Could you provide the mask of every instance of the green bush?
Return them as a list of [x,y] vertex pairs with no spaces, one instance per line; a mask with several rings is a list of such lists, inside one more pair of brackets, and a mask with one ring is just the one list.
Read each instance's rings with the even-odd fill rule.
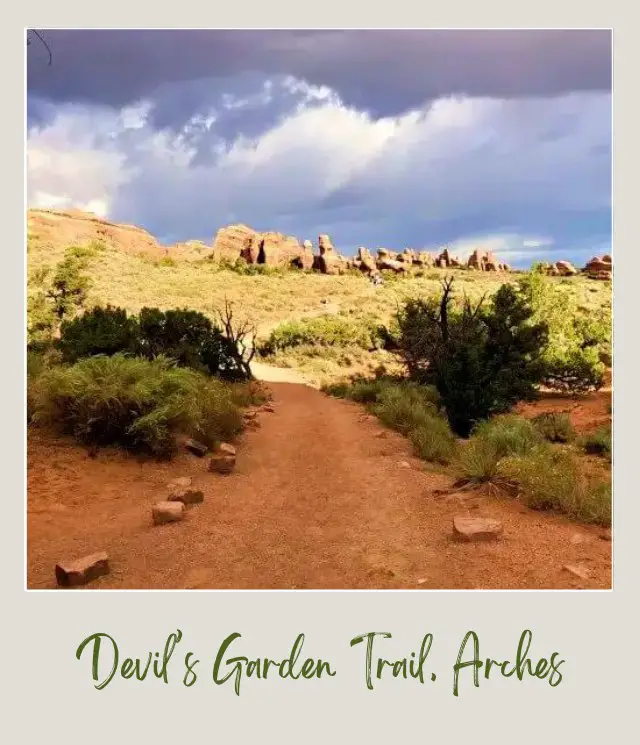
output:
[[534,425],[545,439],[550,442],[557,443],[566,443],[571,442],[574,438],[575,434],[568,414],[564,413],[551,412],[547,412],[536,416],[533,420]]
[[106,251],[108,246],[103,242],[98,240],[94,240],[84,245],[74,245],[70,246],[66,249],[65,256],[69,258],[81,260],[83,262],[97,257]]
[[502,285],[485,308],[481,302],[474,307],[466,297],[461,308],[452,304],[452,278],[444,283],[444,290],[440,299],[408,300],[398,314],[399,352],[412,378],[418,382],[434,384],[440,394],[451,428],[460,436],[467,437],[477,423],[494,415],[508,411],[517,401],[534,399],[537,395],[537,386],[543,375],[541,356],[546,343],[547,333],[545,324],[532,322],[532,309],[511,285]]
[[492,480],[498,473],[499,462],[504,458],[515,455],[525,455],[541,443],[542,437],[533,424],[524,418],[512,415],[502,415],[480,424],[474,430],[472,436],[460,449],[458,464],[464,478],[470,481],[484,482]]
[[[143,308],[138,317],[140,332],[139,354],[150,359],[160,356],[170,357],[180,365],[202,371],[226,380],[247,380],[250,376],[250,371],[244,361],[242,353],[232,338],[226,335],[205,316],[200,312],[184,309],[162,311],[157,308]],[[230,327],[229,333],[234,333]]]
[[595,311],[587,310],[579,307],[577,298],[570,288],[564,287],[539,273],[530,271],[518,281],[518,290],[532,308],[534,320],[546,323],[548,330],[548,339],[543,356],[545,372],[542,382],[549,387],[561,391],[578,393],[600,388],[603,382],[605,366],[601,360],[611,356],[611,304]]
[[27,350],[26,363],[27,382],[26,395],[27,417],[27,422],[31,422],[35,412],[35,401],[37,381],[44,370],[46,365],[44,353],[31,350]]
[[240,257],[235,262],[224,258],[215,264],[216,269],[220,271],[227,270],[243,276],[285,276],[287,269],[286,267],[280,267],[263,264],[249,264],[244,258]]
[[91,282],[90,278],[83,273],[86,267],[86,259],[76,257],[72,251],[57,267],[52,279],[51,284],[45,294],[52,306],[53,312],[58,322],[70,317],[84,305]]
[[265,357],[285,350],[303,346],[336,347],[342,348],[357,347],[368,351],[382,347],[382,342],[377,324],[371,319],[357,319],[336,315],[327,315],[296,321],[285,322],[272,331],[269,337],[260,347],[260,354]]
[[583,436],[580,440],[580,445],[587,454],[599,455],[611,459],[612,443],[612,438],[611,425],[603,425],[593,432]]
[[565,448],[545,444],[522,456],[515,456],[502,460],[499,465],[499,477],[518,488],[520,497],[525,504],[534,509],[545,510],[549,509],[560,511],[585,522],[607,525],[611,524],[611,483],[589,484],[583,474],[583,470],[577,458]]
[[178,434],[193,436],[209,444],[230,438],[241,430],[241,414],[229,386],[191,370],[176,367],[169,360],[158,358],[151,361],[117,354],[112,356],[97,356],[81,360],[73,365],[48,369],[40,375],[34,402],[34,421],[75,436],[81,442],[94,447],[116,444],[132,450],[166,456],[173,452]]
[[97,307],[70,321],[63,321],[61,325],[61,334],[58,346],[65,362],[74,362],[82,358],[103,354],[112,355],[121,352],[136,353],[140,343],[140,328],[136,318],[127,314],[126,310],[109,306],[103,308]]
[[422,386],[407,384],[388,384],[380,389],[375,401],[372,405],[372,410],[383,423],[409,437],[418,455],[426,460],[446,464],[453,458],[456,450],[456,440],[446,421],[439,413],[433,390]]
[[417,455],[424,460],[448,465],[455,456],[457,447],[456,441],[445,419],[439,416],[426,416],[409,433],[409,438]]
[[380,377],[372,380],[357,380],[352,383],[340,383],[325,387],[326,392],[337,397],[346,398],[364,404],[386,425],[400,432],[409,438],[417,455],[425,460],[446,464],[453,458],[456,450],[456,440],[446,421],[439,412],[439,395],[433,387],[419,385],[415,383]]
[[195,311],[177,309],[165,311],[155,308],[143,308],[138,316],[128,316],[125,310],[108,306],[105,308],[96,308],[71,321],[61,323],[61,337],[57,345],[62,351],[65,361],[71,362],[98,354],[112,355],[118,353],[127,353],[151,359],[161,356],[173,359],[180,367],[187,367],[229,380],[244,380],[250,378],[250,371],[236,343],[228,337],[203,314]]

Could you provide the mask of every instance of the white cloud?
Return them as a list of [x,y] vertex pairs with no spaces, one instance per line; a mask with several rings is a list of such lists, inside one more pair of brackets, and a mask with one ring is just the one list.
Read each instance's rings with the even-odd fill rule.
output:
[[[154,131],[149,124],[150,102],[119,111],[75,107],[61,110],[52,123],[28,133],[28,196],[30,204],[97,205],[115,219],[141,223],[158,234],[184,238],[211,235],[231,217],[264,229],[281,229],[280,221],[291,220],[303,234],[343,222],[363,232],[353,243],[368,242],[367,232],[384,222],[389,232],[397,224],[398,244],[405,244],[404,228],[449,221],[463,223],[480,215],[502,216],[481,235],[468,238],[464,226],[441,242],[453,241],[459,251],[473,250],[481,239],[502,255],[518,256],[553,246],[554,238],[511,225],[510,212],[539,214],[606,209],[610,206],[610,96],[606,94],[574,94],[558,98],[515,100],[448,98],[398,117],[376,119],[364,112],[345,106],[333,90],[288,78],[280,85],[298,97],[289,112],[258,137],[223,141],[215,128],[229,109],[265,105],[278,95],[278,88],[267,81],[255,97],[221,99],[218,107],[191,119],[182,132]],[[203,162],[195,156],[204,149],[212,156]],[[413,238],[413,245],[423,245],[428,235]]]

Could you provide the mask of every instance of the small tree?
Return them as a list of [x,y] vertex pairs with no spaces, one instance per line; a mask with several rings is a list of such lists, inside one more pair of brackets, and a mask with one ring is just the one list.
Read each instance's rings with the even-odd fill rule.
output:
[[75,254],[72,246],[66,251],[64,260],[56,267],[51,278],[51,267],[43,267],[30,273],[28,283],[30,290],[27,306],[27,326],[29,348],[47,348],[58,334],[62,322],[71,318],[84,306],[91,283],[88,276],[83,273],[87,263],[86,257]]
[[551,281],[544,275],[530,271],[518,281],[518,291],[533,311],[533,320],[546,323],[548,327],[548,341],[543,354],[545,373],[542,382],[548,387],[565,392],[581,393],[600,388],[604,380],[605,365],[603,360],[611,362],[611,308],[606,306],[597,310],[588,311],[577,304],[575,294]]
[[252,379],[253,375],[251,371],[250,364],[256,352],[256,342],[257,332],[256,327],[247,320],[238,323],[234,322],[233,308],[230,302],[225,298],[224,308],[218,314],[225,339],[229,341],[229,352],[235,364],[229,372],[243,378]]
[[52,305],[54,314],[59,324],[65,319],[77,312],[84,305],[91,283],[89,277],[83,273],[86,262],[70,254],[59,264],[53,277],[51,285],[45,294]]
[[511,285],[503,285],[486,306],[483,298],[474,306],[466,296],[460,308],[452,307],[453,278],[443,282],[443,292],[440,300],[410,300],[398,314],[400,353],[412,378],[421,383],[436,385],[452,429],[460,436],[467,437],[475,424],[495,414],[506,412],[518,401],[535,398],[544,370],[541,358],[547,339],[547,325],[532,323],[532,310]]
[[136,316],[128,316],[126,310],[108,305],[106,308],[96,307],[69,321],[62,321],[60,339],[57,344],[65,362],[74,362],[80,359],[101,354],[110,356],[120,352],[135,352],[139,344],[139,325]]

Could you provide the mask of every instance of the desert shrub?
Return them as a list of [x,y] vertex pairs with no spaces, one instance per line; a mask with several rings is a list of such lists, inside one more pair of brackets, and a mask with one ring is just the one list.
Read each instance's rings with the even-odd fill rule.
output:
[[26,366],[27,380],[31,380],[35,379],[44,371],[46,363],[44,353],[37,351],[27,350],[26,359]]
[[174,360],[178,366],[190,368],[229,380],[244,380],[252,377],[238,344],[237,329],[232,323],[228,323],[228,334],[223,332],[201,313],[184,309],[164,311],[157,308],[143,308],[138,316],[128,316],[125,310],[108,306],[104,308],[96,308],[71,321],[61,323],[61,339],[57,344],[68,362],[100,354],[111,355],[118,353],[127,353],[151,359],[161,356]]
[[457,446],[456,441],[445,419],[440,416],[425,416],[423,420],[409,432],[409,438],[417,455],[424,460],[444,464],[448,464],[454,458]]
[[38,384],[38,379],[45,369],[46,365],[46,358],[43,352],[31,350],[27,350],[26,359],[26,373],[27,377],[26,386],[26,394],[27,422],[31,422],[35,412],[35,406],[36,388]]
[[158,260],[158,266],[161,267],[173,268],[177,266],[176,261],[172,257],[166,256]]
[[585,435],[581,438],[579,443],[586,454],[599,455],[611,459],[612,441],[611,425],[604,425],[599,427],[593,432]]
[[204,315],[195,311],[178,309],[166,311],[162,311],[157,308],[143,308],[139,315],[140,339],[138,353],[150,359],[162,355],[175,360],[181,366],[189,367],[230,380],[241,380],[250,377],[250,372],[243,368],[241,354],[233,340],[227,336]]
[[399,336],[398,340],[399,352],[412,378],[417,382],[434,384],[440,395],[451,427],[459,436],[467,437],[475,424],[494,415],[508,411],[517,401],[534,399],[537,395],[536,387],[543,375],[541,356],[548,337],[544,323],[532,323],[532,309],[511,285],[502,285],[485,309],[482,301],[474,307],[466,297],[461,308],[452,305],[452,279],[444,282],[444,290],[440,299],[408,300],[398,314]]
[[242,276],[285,276],[288,269],[284,267],[273,266],[265,264],[251,264],[241,257],[234,262],[222,259],[218,264],[218,268],[222,270],[226,269]]
[[43,350],[52,343],[57,324],[55,315],[52,307],[46,296],[46,292],[41,288],[28,295],[27,302],[27,341],[30,350]]
[[104,308],[96,307],[73,320],[61,322],[60,339],[57,345],[65,362],[74,362],[82,358],[103,354],[112,355],[121,352],[136,352],[140,344],[140,328],[136,317],[127,315],[126,310],[108,305]]
[[596,389],[602,386],[605,367],[602,360],[611,356],[611,303],[597,310],[581,310],[576,297],[570,288],[564,287],[537,272],[528,272],[518,281],[518,290],[532,308],[534,320],[547,323],[548,329],[548,338],[543,355],[545,370],[542,382],[549,387],[557,390],[578,393]]
[[30,274],[28,284],[34,290],[28,295],[27,308],[27,337],[29,346],[34,349],[43,349],[50,345],[56,334],[62,321],[71,318],[84,306],[91,283],[90,278],[85,272],[89,258],[95,254],[96,249],[90,246],[84,247],[71,246],[66,249],[63,261],[58,264],[54,271],[47,265]]
[[79,260],[83,262],[98,257],[108,249],[105,243],[99,240],[93,240],[86,244],[82,245],[73,245],[68,247],[65,252],[65,257]]
[[593,485],[588,482],[584,475],[578,459],[566,449],[545,444],[522,456],[514,456],[502,460],[499,465],[499,477],[517,487],[521,499],[530,508],[542,510],[557,510],[586,522],[607,525],[611,524],[611,484],[602,483]]
[[241,430],[241,414],[228,385],[190,370],[176,367],[172,362],[164,358],[148,360],[116,354],[112,356],[96,356],[81,360],[73,365],[52,368],[41,374],[34,402],[34,421],[75,436],[80,442],[94,447],[116,444],[132,450],[146,452],[161,456],[170,455],[174,449],[177,434],[187,434],[211,444],[216,441],[230,438]]
[[265,357],[285,350],[303,346],[334,347],[357,347],[368,351],[382,346],[377,324],[372,319],[357,319],[335,315],[327,315],[296,321],[291,321],[283,323],[273,330],[268,338],[260,347],[260,354]]
[[547,412],[536,416],[533,420],[534,425],[545,439],[550,442],[559,443],[567,443],[573,440],[575,434],[568,414],[564,413],[551,412]]
[[342,382],[327,386],[323,389],[331,395],[342,398],[346,398],[364,404],[373,404],[397,398],[421,408],[427,406],[438,409],[440,402],[439,394],[433,386],[423,386],[416,383],[387,376],[381,376],[372,379],[358,378],[349,382]]
[[459,468],[464,478],[470,481],[484,482],[492,480],[497,474],[499,463],[503,458],[515,455],[524,455],[540,444],[542,437],[532,423],[524,418],[512,415],[502,415],[481,423],[475,427],[471,438],[460,448],[458,462]]
[[447,463],[453,458],[456,447],[456,440],[446,421],[439,412],[432,389],[416,385],[398,384],[388,384],[380,389],[375,401],[372,405],[372,410],[383,423],[409,437],[418,455],[426,460],[442,463]]
[[84,305],[91,283],[90,279],[84,272],[86,265],[85,259],[76,257],[72,251],[57,267],[52,279],[50,286],[46,291],[46,298],[50,301],[55,317],[59,323],[74,314]]
[[245,408],[262,404],[270,400],[270,395],[261,383],[255,380],[243,382],[228,383],[228,388],[231,394],[232,401],[240,408]]
[[370,404],[376,402],[382,390],[388,383],[383,380],[374,379],[372,380],[356,380],[352,382],[342,382],[329,385],[324,388],[325,392],[335,397],[342,398],[347,398],[356,402],[366,404]]
[[366,405],[384,424],[400,432],[409,438],[417,455],[425,460],[446,464],[453,458],[456,447],[456,439],[439,410],[439,395],[434,388],[396,379],[379,377],[381,378],[356,380],[351,383],[339,383],[328,386],[324,389],[327,393],[342,398],[347,398]]

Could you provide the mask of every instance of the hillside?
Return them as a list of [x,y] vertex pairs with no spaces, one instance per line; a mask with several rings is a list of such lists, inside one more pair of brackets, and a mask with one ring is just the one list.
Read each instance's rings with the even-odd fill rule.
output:
[[[445,277],[454,276],[457,297],[492,295],[502,284],[527,279],[552,291],[541,316],[554,322],[560,347],[573,317],[610,326],[611,284],[583,274],[550,277],[449,266],[425,266],[384,272],[384,283],[376,286],[361,268],[341,266],[339,273],[277,265],[283,255],[288,262],[298,249],[290,237],[242,229],[223,233],[227,245],[192,243],[164,247],[146,231],[76,212],[30,211],[27,253],[29,317],[50,288],[56,265],[78,257],[90,284],[84,306],[113,304],[135,313],[145,306],[197,309],[214,319],[227,299],[237,316],[251,320],[258,333],[258,352],[251,371],[262,382],[239,389],[232,410],[225,408],[229,393],[212,399],[233,445],[233,471],[221,473],[186,447],[183,431],[174,459],[133,458],[122,446],[85,449],[81,434],[120,409],[131,415],[129,380],[134,371],[156,363],[125,355],[121,377],[101,374],[103,362],[117,372],[117,357],[93,357],[71,366],[44,361],[36,350],[28,383],[28,587],[56,587],[53,569],[60,562],[107,551],[114,568],[92,586],[100,588],[394,588],[413,589],[514,588],[607,588],[611,586],[611,393],[609,373],[602,389],[582,396],[543,391],[539,401],[515,406],[516,426],[495,418],[490,423],[510,443],[529,443],[508,478],[520,478],[517,498],[497,479],[499,463],[509,463],[510,451],[500,458],[487,434],[457,439],[432,405],[428,386],[419,394],[413,384],[384,377],[353,385],[344,380],[356,374],[405,372],[382,338],[404,298],[435,294]],[[174,524],[156,528],[150,517],[151,506],[177,478],[193,481],[204,497]],[[89,402],[87,427],[70,431],[64,417],[45,415],[67,400]],[[488,542],[466,544],[456,537],[457,526],[477,519],[496,528]],[[86,392],[56,397],[56,381],[60,374]],[[235,237],[265,260],[254,264],[238,260]],[[80,364],[96,363],[99,382],[93,388],[87,370],[75,378]],[[229,384],[199,374],[203,391]],[[181,415],[206,396],[178,399]],[[327,444],[311,458],[304,441]],[[160,417],[167,398],[152,399]],[[552,428],[543,436],[542,424],[532,424],[540,417]],[[155,384],[134,390],[161,391]],[[337,382],[323,392],[311,388]],[[603,361],[611,347],[602,341]]]
[[[288,269],[276,266],[246,265],[232,269],[229,263],[214,255],[214,247],[200,242],[188,242],[172,246],[163,246],[148,232],[134,226],[114,224],[90,214],[74,211],[28,210],[28,294],[32,296],[41,289],[43,271],[61,261],[68,246],[93,244],[99,247],[89,261],[91,283],[87,305],[110,304],[135,312],[148,305],[163,308],[187,307],[200,311],[213,318],[226,299],[232,302],[238,316],[250,319],[263,339],[281,322],[329,314],[346,316],[355,323],[388,323],[404,298],[429,295],[438,290],[443,277],[454,274],[459,292],[477,298],[495,291],[502,283],[516,281],[520,274],[503,271],[473,271],[460,267],[425,267],[409,272],[384,272],[385,280],[383,286],[374,286],[363,272],[352,267],[339,274],[325,274],[320,271]],[[322,382],[340,373],[375,369],[378,365],[391,363],[390,355],[381,351],[369,354],[351,350],[345,351],[324,350],[321,357],[315,352],[306,355],[304,351],[293,358],[281,355],[271,362],[284,366],[301,367],[316,382]],[[578,306],[588,313],[611,304],[610,282],[595,281],[581,274],[571,277],[553,277],[552,281],[560,283],[575,295]],[[261,234],[272,238],[280,234]]]

